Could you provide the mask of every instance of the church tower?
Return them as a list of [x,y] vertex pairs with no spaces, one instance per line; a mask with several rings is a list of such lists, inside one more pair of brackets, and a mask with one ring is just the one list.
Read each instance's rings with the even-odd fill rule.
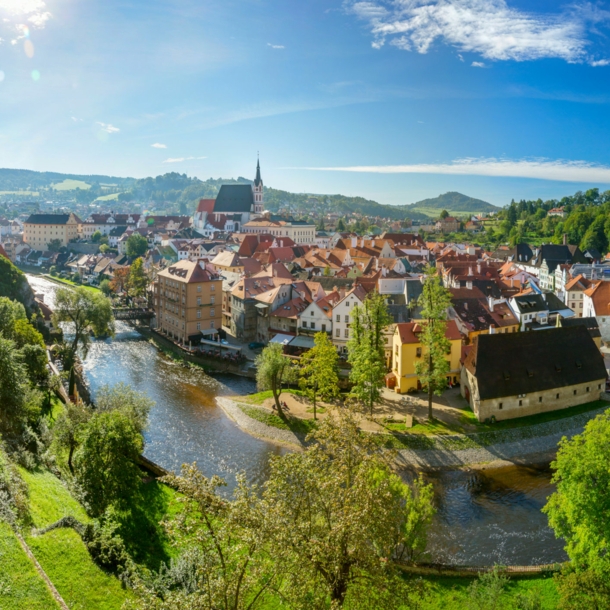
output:
[[253,184],[254,206],[254,214],[258,215],[262,215],[263,211],[263,182],[261,177],[260,168],[260,163],[258,159],[257,160],[256,176]]

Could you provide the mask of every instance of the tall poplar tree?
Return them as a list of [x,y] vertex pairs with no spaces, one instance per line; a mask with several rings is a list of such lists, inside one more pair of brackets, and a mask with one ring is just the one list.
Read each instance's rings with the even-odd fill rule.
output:
[[447,374],[450,370],[447,356],[450,352],[451,342],[446,338],[447,320],[447,310],[451,304],[451,294],[443,285],[434,268],[428,266],[423,286],[423,291],[418,301],[418,305],[422,308],[421,315],[423,319],[421,323],[422,331],[419,335],[419,339],[422,346],[422,356],[415,366],[416,372],[422,384],[428,391],[428,420],[433,420],[432,399],[433,394],[441,395],[447,384]]
[[368,409],[371,417],[374,405],[380,398],[386,372],[385,355],[385,340],[384,331],[392,321],[383,296],[377,293],[373,293],[367,297],[361,306],[354,307],[351,314],[350,339],[348,343],[348,360],[351,366],[350,380],[353,384],[352,392]]
[[317,419],[316,406],[318,395],[327,401],[339,395],[337,364],[338,366],[338,353],[325,332],[315,334],[315,346],[301,357],[301,367],[299,384],[313,403],[314,419]]

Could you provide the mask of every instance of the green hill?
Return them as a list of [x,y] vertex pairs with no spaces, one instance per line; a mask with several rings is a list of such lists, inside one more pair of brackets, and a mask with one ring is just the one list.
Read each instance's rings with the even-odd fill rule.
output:
[[459,214],[472,213],[482,213],[499,212],[500,208],[482,200],[470,197],[457,192],[448,192],[435,198],[429,198],[409,205],[399,206],[406,211],[422,213],[428,216],[436,217],[442,210],[446,210],[451,213]]

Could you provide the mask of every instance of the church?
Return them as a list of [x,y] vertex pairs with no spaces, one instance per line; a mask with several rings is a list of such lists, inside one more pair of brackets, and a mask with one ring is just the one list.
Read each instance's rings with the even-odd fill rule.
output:
[[193,218],[193,228],[206,237],[212,237],[217,232],[239,232],[244,224],[253,219],[260,217],[263,212],[263,182],[261,176],[260,163],[257,159],[256,175],[253,184],[228,184],[222,185],[216,199],[201,199]]

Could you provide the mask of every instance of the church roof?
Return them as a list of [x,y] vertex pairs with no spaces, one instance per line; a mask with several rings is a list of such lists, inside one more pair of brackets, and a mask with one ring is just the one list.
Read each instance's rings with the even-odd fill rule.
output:
[[254,185],[257,186],[261,185],[262,183],[262,181],[260,171],[260,164],[258,160],[257,161],[257,166],[256,177],[254,181]]
[[214,213],[250,212],[253,210],[254,200],[251,184],[233,184],[231,185],[222,185],[215,202]]

